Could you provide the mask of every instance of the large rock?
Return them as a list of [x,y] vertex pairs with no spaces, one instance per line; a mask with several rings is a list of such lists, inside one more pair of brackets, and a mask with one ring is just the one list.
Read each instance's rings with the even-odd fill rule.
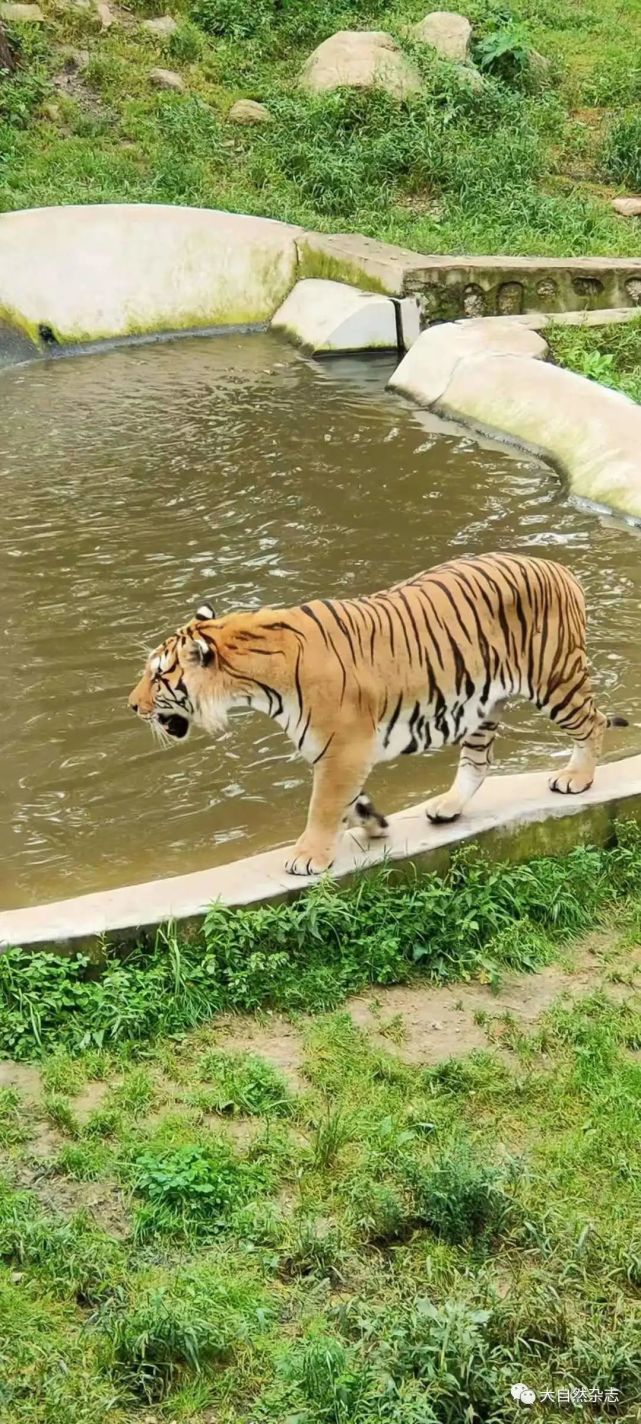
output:
[[0,19],[8,22],[29,23],[40,23],[44,21],[44,15],[39,5],[34,3],[18,3],[13,0],[3,0],[0,4]]
[[202,209],[153,204],[101,204],[27,210],[0,215],[0,312],[11,313],[12,323],[36,340],[39,326],[50,327],[60,344],[197,328],[259,324],[269,321],[296,280],[297,257],[296,240],[302,230],[276,221]]
[[155,68],[150,71],[149,77],[153,85],[159,89],[171,91],[182,92],[185,88],[185,83],[181,76],[176,72],[162,68]]
[[618,214],[629,217],[641,217],[641,196],[619,197],[612,201],[612,207]]
[[112,25],[116,23],[116,17],[105,0],[96,0],[95,9],[103,30],[109,29]]
[[415,40],[428,45],[433,48],[440,57],[446,60],[461,63],[467,61],[471,34],[471,24],[467,18],[455,12],[436,11],[428,14],[420,21],[411,27],[410,33]]
[[405,56],[389,34],[381,31],[340,31],[321,43],[308,59],[303,67],[300,83],[311,93],[324,93],[341,87],[366,88],[381,88],[400,99],[420,91],[422,85],[418,70]]
[[178,22],[171,15],[165,15],[160,17],[152,18],[143,21],[142,27],[154,36],[161,38],[168,38],[178,30]]
[[234,103],[228,114],[229,121],[246,125],[254,125],[272,122],[273,117],[268,108],[260,102],[249,99],[242,99]]
[[[407,298],[396,303],[385,295],[363,291],[348,284],[322,279],[304,279],[297,283],[273,318],[271,328],[284,334],[307,350],[315,353],[344,352],[375,350],[397,350],[400,338],[403,345],[409,346],[418,335],[418,311],[415,299]],[[397,308],[400,320],[397,325]]]

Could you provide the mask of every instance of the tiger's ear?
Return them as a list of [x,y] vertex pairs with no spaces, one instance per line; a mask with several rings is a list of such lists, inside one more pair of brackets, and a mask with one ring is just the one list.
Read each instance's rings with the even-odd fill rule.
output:
[[189,640],[186,649],[188,660],[196,663],[203,668],[211,665],[215,659],[215,650],[203,637],[197,636],[192,636]]
[[215,619],[215,612],[212,606],[207,603],[203,603],[197,608],[195,616],[197,619],[204,620],[211,620]]

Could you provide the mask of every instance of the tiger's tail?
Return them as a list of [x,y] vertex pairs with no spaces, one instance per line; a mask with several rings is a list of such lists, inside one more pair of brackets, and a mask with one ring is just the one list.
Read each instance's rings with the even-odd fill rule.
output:
[[630,725],[628,720],[620,716],[615,715],[607,717],[606,722],[607,728],[618,727],[627,727]]

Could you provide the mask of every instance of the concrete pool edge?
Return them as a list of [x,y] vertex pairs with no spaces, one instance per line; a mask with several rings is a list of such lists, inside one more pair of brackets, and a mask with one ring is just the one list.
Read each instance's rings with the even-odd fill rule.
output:
[[270,218],[183,206],[125,203],[73,205],[19,210],[0,215],[0,330],[22,342],[22,359],[52,350],[112,339],[196,329],[260,324],[270,321],[298,281],[325,279],[397,300],[411,299],[425,323],[467,317],[522,316],[551,319],[612,312],[641,311],[641,258],[551,258],[423,254],[355,234],[322,234]]
[[620,392],[545,360],[545,341],[525,323],[491,317],[435,325],[422,332],[400,363],[389,381],[389,387],[419,405],[464,422],[476,431],[506,437],[551,463],[565,474],[574,493],[598,506],[610,508],[635,520],[641,520],[641,471],[638,454],[641,443],[641,407]]
[[[579,798],[563,797],[549,791],[545,772],[490,777],[472,803],[468,815],[452,825],[436,827],[429,824],[420,805],[393,814],[389,840],[371,842],[365,851],[354,832],[345,834],[332,873],[339,881],[385,864],[441,870],[453,849],[466,842],[480,841],[494,858],[520,860],[539,854],[562,855],[579,843],[604,845],[611,839],[618,819],[641,821],[641,754],[600,766],[593,787]],[[140,937],[171,920],[197,926],[214,901],[239,909],[296,897],[314,882],[285,874],[283,867],[285,851],[281,848],[203,871],[87,895],[45,905],[0,912],[0,949],[13,947],[95,952],[108,941],[123,942]]]

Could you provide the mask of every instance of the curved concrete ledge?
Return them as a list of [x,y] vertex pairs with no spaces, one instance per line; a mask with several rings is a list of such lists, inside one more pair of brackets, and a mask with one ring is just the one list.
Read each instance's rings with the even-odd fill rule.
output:
[[[436,321],[521,314],[570,316],[580,320],[587,312],[613,309],[612,320],[641,309],[641,259],[591,257],[563,259],[490,256],[450,256],[423,254],[355,234],[319,234],[273,220],[203,209],[157,205],[120,204],[75,206],[26,210],[0,215],[0,324],[36,343],[26,356],[53,345],[88,345],[106,339],[268,323],[298,279],[325,279],[403,301],[409,298],[423,325]],[[415,313],[403,335],[408,348],[419,329]]]
[[[483,846],[496,857],[518,860],[537,854],[565,854],[577,843],[605,844],[611,837],[615,821],[622,818],[641,820],[641,754],[599,768],[593,787],[579,799],[550,793],[544,772],[489,778],[472,803],[469,814],[451,826],[430,826],[420,805],[392,815],[389,840],[369,842],[365,850],[354,832],[345,835],[332,873],[341,880],[385,862],[408,862],[430,869],[442,869],[451,851],[462,842],[483,838]],[[295,896],[308,887],[310,879],[289,876],[282,870],[285,853],[281,848],[210,870],[0,914],[0,946],[95,950],[107,938],[121,943],[170,920],[199,922],[214,900],[230,906],[248,906]]]
[[410,347],[419,336],[419,317],[417,301],[413,298],[395,299],[362,290],[347,284],[321,279],[304,279],[296,284],[272,319],[270,329],[283,334],[312,354],[382,350],[394,350]]
[[565,473],[575,494],[641,520],[641,407],[626,397],[584,377],[531,357],[540,357],[546,344],[540,336],[521,324],[498,320],[448,324],[424,332],[398,367],[389,386],[418,402],[463,420],[484,431],[506,435],[546,457]]
[[296,237],[301,230],[279,222],[209,210],[163,206],[126,204],[25,210],[0,216],[0,319],[36,341],[74,343],[171,330],[264,323],[269,320],[295,282],[297,265]]

